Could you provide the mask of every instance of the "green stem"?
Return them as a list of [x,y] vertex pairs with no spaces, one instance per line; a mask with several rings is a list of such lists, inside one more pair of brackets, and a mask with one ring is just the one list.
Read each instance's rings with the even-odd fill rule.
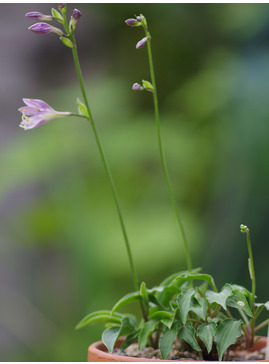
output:
[[253,314],[255,313],[255,299],[256,287],[256,283],[255,274],[253,257],[251,245],[249,229],[248,228],[246,234],[247,238],[247,242],[249,258],[249,268],[250,276],[252,284],[251,304],[251,306]]
[[250,300],[251,305],[251,309],[252,311],[253,317],[251,321],[251,347],[254,343],[255,325],[255,303],[256,283],[255,274],[253,256],[252,251],[250,238],[250,234],[249,229],[247,229],[246,234],[247,238],[247,242],[249,258],[249,271],[252,284],[251,301]]
[[147,45],[149,64],[151,78],[151,82],[153,87],[153,101],[154,105],[155,117],[157,132],[159,148],[161,159],[162,166],[165,178],[168,188],[173,207],[175,212],[180,231],[182,237],[185,255],[187,267],[190,272],[192,268],[191,261],[186,236],[175,199],[174,194],[170,180],[167,167],[165,156],[162,143],[160,127],[160,122],[158,101],[154,69],[153,65],[153,61],[151,47],[151,38],[146,25],[144,27],[145,32],[148,37]]
[[72,49],[73,57],[76,70],[83,99],[88,112],[90,122],[100,154],[107,175],[112,191],[116,207],[118,214],[123,235],[127,252],[132,275],[135,288],[135,290],[139,290],[139,286],[138,279],[133,259],[129,241],[128,237],[120,206],[118,197],[114,182],[109,168],[103,148],[100,141],[96,128],[89,105],[86,93],[84,84],[80,65],[74,35],[71,35],[70,38],[75,46]]
[[263,328],[267,325],[269,324],[269,319],[266,320],[257,326],[254,331],[256,332]]
[[256,321],[255,312],[255,302],[256,284],[253,255],[252,252],[250,236],[250,232],[248,227],[242,224],[241,223],[240,228],[240,229],[242,233],[246,233],[247,245],[249,258],[248,261],[249,271],[250,277],[252,284],[252,290],[250,300],[250,304],[252,313],[252,317],[250,325],[251,325],[251,337],[250,344],[252,347],[254,343],[255,325],[255,319]]

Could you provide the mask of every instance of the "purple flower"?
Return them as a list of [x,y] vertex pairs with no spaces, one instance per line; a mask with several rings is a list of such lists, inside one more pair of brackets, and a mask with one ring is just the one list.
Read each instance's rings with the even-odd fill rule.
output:
[[73,14],[72,14],[75,21],[79,20],[79,19],[82,15],[81,11],[77,9],[74,9],[73,12]]
[[136,19],[132,18],[125,20],[125,22],[128,26],[132,26],[131,27],[136,25],[137,21]]
[[57,112],[50,106],[42,100],[34,99],[28,99],[24,98],[23,101],[26,105],[18,109],[22,114],[22,120],[19,126],[26,130],[34,128],[43,124],[50,120],[55,118],[59,118],[72,115],[72,113],[68,112]]
[[139,83],[134,83],[132,87],[132,90],[136,91],[140,91],[144,90],[144,86],[143,88]]
[[144,47],[144,46],[148,40],[150,38],[148,37],[144,37],[143,39],[139,41],[136,45],[136,49],[140,49],[140,48]]
[[47,34],[51,32],[53,32],[59,35],[63,35],[63,32],[59,29],[46,23],[37,23],[27,28],[30,30],[38,34]]
[[50,15],[45,15],[39,12],[32,11],[34,12],[29,12],[25,14],[26,17],[36,20],[45,20],[49,21],[53,20],[53,17]]
[[142,16],[137,16],[136,19],[138,22],[142,22],[143,19]]

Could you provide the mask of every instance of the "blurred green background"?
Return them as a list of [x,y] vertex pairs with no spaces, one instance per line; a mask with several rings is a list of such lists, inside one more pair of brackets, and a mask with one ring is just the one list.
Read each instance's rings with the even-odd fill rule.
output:
[[[259,301],[268,300],[269,142],[269,4],[80,4],[68,4],[69,14],[75,6],[84,13],[77,26],[77,43],[91,108],[108,159],[118,192],[139,276],[150,288],[169,275],[186,268],[178,228],[162,173],[157,142],[151,93],[131,91],[132,83],[150,78],[146,49],[136,50],[134,44],[144,36],[142,29],[126,27],[124,19],[143,13],[147,18],[152,38],[153,53],[160,104],[162,136],[170,175],[191,250],[194,265],[213,275],[219,288],[226,282],[250,286],[247,265],[247,250],[244,236],[239,232],[241,222],[249,226],[253,244]],[[110,189],[90,126],[85,121],[74,118],[56,120],[28,132],[19,129],[20,115],[16,110],[22,106],[22,97],[43,99],[57,110],[76,112],[75,100],[80,94],[72,61],[71,51],[62,45],[55,34],[40,36],[26,31],[33,22],[23,16],[28,11],[41,11],[47,15],[54,4],[0,4],[1,51],[0,64],[1,85],[0,152],[1,177],[0,182],[0,354],[0,361],[86,361],[88,344],[100,339],[102,326],[94,326],[75,332],[74,327],[85,314],[98,309],[110,309],[119,298],[133,289],[124,243]]]

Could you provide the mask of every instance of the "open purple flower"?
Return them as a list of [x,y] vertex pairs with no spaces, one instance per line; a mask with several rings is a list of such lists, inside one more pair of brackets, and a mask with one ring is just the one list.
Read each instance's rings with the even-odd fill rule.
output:
[[24,106],[18,109],[22,114],[22,121],[19,126],[25,129],[25,130],[32,129],[41,125],[52,119],[64,117],[73,115],[69,112],[56,112],[53,108],[43,101],[38,99],[28,99],[24,98],[23,100],[26,106]]
[[38,34],[47,34],[53,32],[61,36],[63,33],[60,29],[50,25],[49,24],[40,22],[40,23],[33,24],[33,25],[28,28],[30,30]]

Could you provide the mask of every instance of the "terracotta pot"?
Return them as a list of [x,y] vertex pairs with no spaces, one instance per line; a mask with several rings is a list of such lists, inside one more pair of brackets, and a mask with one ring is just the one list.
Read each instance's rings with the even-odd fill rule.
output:
[[[99,341],[89,346],[88,353],[88,362],[161,362],[159,361],[166,362],[174,362],[177,360],[172,360],[150,359],[142,358],[123,356],[108,353],[106,348],[102,341]],[[256,343],[249,351],[252,352],[261,349],[265,347],[267,343],[267,338],[262,336]],[[117,342],[115,346],[116,348],[120,348],[122,341],[125,339],[121,338]],[[269,362],[269,360],[259,360],[262,362]],[[188,359],[184,361],[189,361]]]

